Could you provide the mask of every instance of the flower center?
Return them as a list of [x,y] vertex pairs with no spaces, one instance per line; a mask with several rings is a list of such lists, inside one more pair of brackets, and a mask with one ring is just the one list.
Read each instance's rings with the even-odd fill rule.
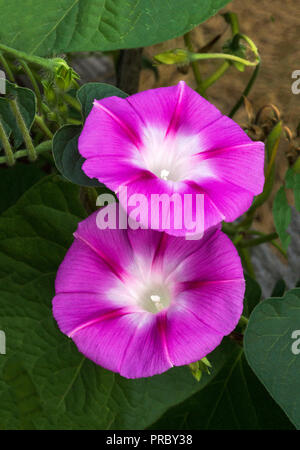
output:
[[162,171],[161,169],[160,178],[164,180],[168,180],[168,177],[170,173],[167,169],[163,169]]
[[195,168],[191,156],[199,151],[199,139],[196,135],[186,136],[179,133],[166,136],[166,130],[152,127],[148,127],[143,130],[143,145],[141,152],[145,166],[147,169],[163,180],[176,182],[188,179],[191,172]]
[[170,304],[171,299],[169,290],[166,286],[162,285],[154,285],[147,287],[144,291],[140,293],[139,298],[139,302],[141,307],[146,311],[154,314],[159,312],[168,307]]

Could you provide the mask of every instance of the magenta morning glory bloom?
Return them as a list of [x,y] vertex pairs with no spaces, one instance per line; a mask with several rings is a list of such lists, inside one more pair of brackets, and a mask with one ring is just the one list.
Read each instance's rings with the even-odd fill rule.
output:
[[161,373],[174,366],[184,365],[201,359],[219,345],[224,335],[228,334],[235,328],[242,313],[245,284],[240,260],[236,250],[228,237],[215,227],[206,232],[202,239],[190,241],[153,230],[110,229],[100,230],[96,224],[96,212],[78,225],[74,241],[59,269],[56,280],[56,295],[53,301],[53,313],[61,331],[74,340],[80,352],[96,363],[127,378],[145,377]]
[[[250,207],[254,196],[262,192],[264,181],[264,144],[260,142],[253,142],[243,130],[231,119],[222,115],[220,111],[181,81],[178,85],[141,92],[126,98],[112,97],[94,101],[94,105],[86,121],[79,140],[79,152],[86,160],[82,167],[87,176],[96,178],[117,193],[122,186],[127,186],[128,195],[143,194],[148,198],[153,194],[167,194],[170,198],[174,192],[181,194],[204,194],[204,230],[224,220],[230,222],[236,219]],[[171,227],[169,231],[161,227],[171,234],[182,235],[186,228],[175,230],[173,225],[176,215],[170,207]],[[151,227],[148,222],[145,227]],[[156,214],[160,214],[158,207]]]

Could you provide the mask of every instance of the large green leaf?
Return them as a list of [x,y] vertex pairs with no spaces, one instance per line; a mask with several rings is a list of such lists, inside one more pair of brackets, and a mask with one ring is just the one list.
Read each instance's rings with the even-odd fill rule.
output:
[[148,46],[183,34],[216,13],[221,8],[227,4],[229,0],[184,0],[164,0],[96,0],[92,1],[80,0],[25,0],[21,2],[17,0],[0,0],[0,41],[9,46],[31,53],[41,55],[48,55],[73,51],[111,50],[115,49]]
[[287,292],[283,298],[271,298],[262,302],[256,307],[251,316],[247,327],[244,341],[246,357],[251,367],[272,396],[283,409],[298,429],[300,428],[300,404],[299,400],[300,384],[300,356],[299,352],[300,346],[300,289],[294,289]]
[[18,161],[14,166],[9,168],[5,167],[1,167],[0,178],[0,190],[1,194],[0,199],[0,213],[1,213],[16,202],[21,195],[30,187],[34,184],[46,174],[35,165],[33,164],[24,164]]
[[172,408],[158,421],[152,425],[152,429],[167,429],[171,427],[178,430],[189,429],[213,430],[228,429],[288,429],[293,427],[286,417],[267,392],[248,366],[244,356],[242,348],[238,348],[236,344],[232,344],[233,351],[231,356],[213,381],[200,391],[181,404]]
[[140,380],[127,380],[94,364],[79,353],[73,342],[61,333],[52,317],[51,302],[54,295],[54,281],[57,269],[72,241],[72,234],[85,213],[79,202],[79,188],[57,176],[44,178],[24,194],[14,206],[5,211],[0,219],[0,329],[6,332],[7,348],[6,355],[0,355],[0,403],[6,410],[0,413],[0,429],[23,428],[102,429],[111,428],[140,429],[149,426],[172,406],[185,400],[212,380],[226,361],[229,351],[224,345],[208,356],[214,368],[211,375],[203,374],[200,384],[195,381],[187,367],[175,368],[162,375]]

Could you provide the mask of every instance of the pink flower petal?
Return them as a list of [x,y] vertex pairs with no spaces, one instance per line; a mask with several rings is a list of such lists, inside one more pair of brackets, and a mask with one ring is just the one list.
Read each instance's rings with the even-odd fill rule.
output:
[[[79,140],[79,151],[86,159],[83,165],[84,172],[91,178],[96,178],[116,192],[120,192],[121,187],[128,186],[128,196],[143,194],[148,202],[153,194],[168,195],[179,194],[182,199],[184,194],[204,194],[204,230],[224,220],[231,221],[242,215],[249,207],[254,197],[262,191],[264,182],[264,145],[259,142],[252,142],[248,135],[232,120],[225,116],[182,81],[178,85],[141,92],[125,99],[113,97],[95,101],[94,106],[86,121]],[[183,236],[190,232],[189,219],[186,224],[181,219],[182,227],[175,226],[182,213],[179,208],[174,211],[166,211],[170,216],[170,227],[157,227],[173,235]],[[153,225],[144,216],[141,222],[145,227]],[[155,221],[162,221],[162,212],[157,211]]]
[[[150,376],[164,372],[174,365],[183,365],[202,358],[216,347],[225,335],[231,332],[237,324],[243,307],[244,283],[242,268],[236,249],[228,238],[216,228],[205,233],[202,239],[189,241],[152,230],[98,230],[95,213],[79,224],[75,239],[59,269],[56,281],[56,295],[53,301],[53,313],[60,330],[74,340],[80,352],[96,363],[129,378]],[[101,211],[108,212],[113,210],[113,205],[109,205]]]

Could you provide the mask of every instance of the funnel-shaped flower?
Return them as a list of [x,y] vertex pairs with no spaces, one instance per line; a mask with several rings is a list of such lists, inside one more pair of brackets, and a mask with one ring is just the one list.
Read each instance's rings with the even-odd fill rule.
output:
[[[262,192],[264,181],[264,145],[260,142],[253,142],[241,128],[232,120],[222,115],[220,111],[181,81],[177,86],[168,87],[145,91],[126,98],[112,97],[94,101],[94,105],[86,121],[79,140],[79,151],[86,160],[82,167],[87,176],[96,178],[117,193],[122,186],[127,186],[128,196],[136,193],[145,195],[150,200],[151,194],[167,194],[170,198],[174,192],[180,194],[204,195],[204,230],[222,221],[233,221],[249,208],[254,196]],[[170,207],[171,227],[167,232],[181,236],[183,231],[172,228],[177,212]],[[142,224],[151,228],[150,222]]]
[[73,339],[79,351],[99,365],[129,378],[145,377],[164,372],[173,366],[185,365],[201,359],[219,345],[223,337],[234,329],[241,315],[243,306],[244,282],[242,267],[236,249],[226,235],[216,228],[205,233],[202,239],[189,241],[153,230],[109,229],[101,230],[96,227],[96,213],[79,224],[74,241],[59,269],[56,280],[56,295],[53,301],[53,313],[61,331]]

